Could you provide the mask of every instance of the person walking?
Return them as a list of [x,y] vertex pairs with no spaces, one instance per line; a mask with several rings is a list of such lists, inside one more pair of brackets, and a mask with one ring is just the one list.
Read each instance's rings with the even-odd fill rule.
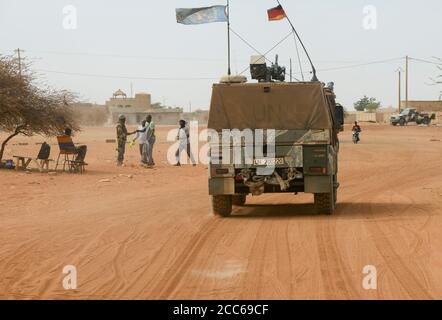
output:
[[196,166],[196,162],[191,151],[190,140],[190,136],[188,127],[186,125],[186,121],[184,120],[180,120],[179,123],[180,126],[178,132],[177,139],[179,142],[179,146],[177,151],[176,152],[176,158],[177,164],[176,162],[175,166],[181,166],[180,159],[181,153],[185,150],[193,165],[194,166]]

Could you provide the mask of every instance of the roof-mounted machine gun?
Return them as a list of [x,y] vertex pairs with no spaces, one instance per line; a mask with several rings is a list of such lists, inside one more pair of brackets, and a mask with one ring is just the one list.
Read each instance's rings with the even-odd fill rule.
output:
[[257,80],[260,82],[269,82],[276,81],[285,82],[286,68],[279,66],[278,61],[278,55],[276,55],[275,62],[269,67],[267,67],[266,60],[264,56],[260,55],[258,56],[252,56],[250,64],[251,75],[252,79]]

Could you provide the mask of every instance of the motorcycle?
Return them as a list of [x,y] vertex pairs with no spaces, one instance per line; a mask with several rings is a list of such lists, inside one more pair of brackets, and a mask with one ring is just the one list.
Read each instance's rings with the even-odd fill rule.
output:
[[359,141],[360,143],[360,132],[356,131],[353,131],[353,137],[352,139],[354,144],[358,144]]

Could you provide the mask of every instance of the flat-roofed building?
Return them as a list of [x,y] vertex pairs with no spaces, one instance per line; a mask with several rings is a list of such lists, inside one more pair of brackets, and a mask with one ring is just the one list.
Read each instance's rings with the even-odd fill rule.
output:
[[176,125],[180,119],[182,109],[178,108],[167,108],[158,104],[152,104],[151,95],[146,93],[138,93],[133,97],[128,97],[126,93],[119,89],[112,96],[106,103],[106,107],[108,108],[113,123],[118,123],[118,116],[122,114],[126,116],[126,123],[130,125],[139,124],[149,114],[151,114],[155,123],[161,125]]

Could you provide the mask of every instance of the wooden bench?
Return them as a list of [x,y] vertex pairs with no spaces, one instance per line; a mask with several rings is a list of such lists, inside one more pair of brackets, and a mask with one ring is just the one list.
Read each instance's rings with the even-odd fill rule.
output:
[[16,160],[17,158],[16,170],[27,170],[31,162],[35,163],[37,167],[40,172],[48,172],[49,170],[49,163],[55,161],[51,159],[39,159],[34,157],[20,156],[13,156]]

